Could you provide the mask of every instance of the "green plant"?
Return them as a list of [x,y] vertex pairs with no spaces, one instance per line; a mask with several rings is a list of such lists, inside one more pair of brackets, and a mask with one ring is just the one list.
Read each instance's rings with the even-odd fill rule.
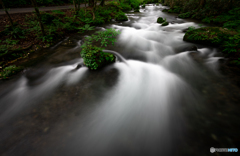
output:
[[165,21],[162,23],[162,26],[166,26],[169,25],[169,22]]
[[90,26],[89,24],[85,24],[83,27],[77,28],[80,30],[79,33],[82,33],[86,31],[94,30],[94,26]]
[[189,33],[195,30],[196,30],[196,28],[192,26],[188,28],[187,32]]
[[52,10],[52,13],[58,15],[65,15],[65,12],[58,10]]
[[230,62],[231,64],[240,65],[240,58],[237,58],[237,59]]
[[128,21],[128,19],[126,15],[124,14],[126,13],[120,12],[118,14],[117,13],[115,17],[116,21]]
[[126,3],[120,3],[120,7],[122,11],[130,11],[132,9],[131,5],[130,5]]
[[157,22],[158,23],[162,23],[166,21],[166,20],[161,17],[158,17]]
[[10,65],[12,66],[5,67],[0,73],[0,77],[4,79],[5,79],[14,74],[23,69],[23,67],[17,67],[14,65]]
[[[83,45],[81,46],[82,50],[80,54],[84,61],[84,63],[89,69],[94,70],[95,70],[107,64],[114,62],[115,58],[115,56],[109,53],[106,53],[102,52],[104,46],[105,47],[110,43],[114,44],[116,42],[116,38],[115,37],[121,32],[114,30],[116,29],[107,29],[104,31],[99,31],[95,34],[94,34],[89,37],[87,37]],[[95,46],[91,45],[94,43],[92,42],[98,42],[99,40],[101,45],[100,47]]]
[[231,53],[236,52],[240,49],[240,34],[239,34],[232,36],[227,39],[224,44],[224,48],[223,52]]
[[184,13],[179,14],[179,16],[177,17],[182,18],[184,19],[185,18],[190,18],[192,14],[190,13],[192,12],[188,12]]

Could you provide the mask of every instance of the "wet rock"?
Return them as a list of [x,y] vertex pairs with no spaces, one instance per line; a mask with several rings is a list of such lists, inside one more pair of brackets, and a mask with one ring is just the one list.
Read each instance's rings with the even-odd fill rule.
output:
[[182,50],[187,51],[197,51],[198,48],[196,47],[198,46],[192,45],[188,47],[187,47],[184,49]]
[[166,26],[169,25],[169,22],[166,21],[162,23],[162,26]]
[[199,63],[203,63],[203,58],[201,57],[199,52],[190,52],[189,55],[192,59]]
[[190,28],[185,28],[187,29],[182,30],[182,32],[186,33],[189,29]]

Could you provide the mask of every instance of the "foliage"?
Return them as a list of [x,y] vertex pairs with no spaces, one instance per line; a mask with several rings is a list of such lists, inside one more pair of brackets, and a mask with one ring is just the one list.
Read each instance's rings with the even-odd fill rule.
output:
[[157,22],[158,23],[164,23],[166,20],[161,17],[158,17]]
[[162,23],[162,26],[166,26],[169,25],[169,22],[165,21]]
[[120,3],[120,7],[122,11],[130,11],[132,9],[131,5],[130,5],[126,3]]
[[233,52],[237,52],[240,48],[240,34],[239,34],[232,36],[228,37],[228,38],[224,43],[224,48],[223,52],[231,53]]
[[85,24],[83,27],[77,28],[80,30],[79,33],[82,33],[86,31],[94,30],[94,26],[90,26],[89,24]]
[[238,58],[230,62],[231,64],[238,65],[239,67],[240,63],[240,58]]
[[[109,44],[112,43],[113,45],[116,41],[116,39],[115,37],[121,32],[114,30],[116,29],[107,29],[104,31],[99,31],[95,34],[91,35],[91,36],[86,38],[86,40],[82,46],[81,45],[82,50],[80,54],[84,61],[84,63],[89,69],[94,70],[95,70],[107,64],[114,62],[115,58],[115,56],[111,54],[102,52],[103,47],[105,47]],[[94,43],[92,42],[98,42],[99,40],[101,45],[100,47],[95,46],[91,45]]]
[[180,13],[181,11],[181,7],[179,6],[173,6],[172,8],[167,11],[167,12],[172,13]]
[[25,38],[26,31],[19,26],[15,26],[13,27],[9,27],[5,28],[5,30],[1,32],[0,36],[1,35],[6,36],[10,36],[16,39],[19,38]]
[[20,41],[18,40],[5,39],[7,40],[3,41],[0,40],[0,43],[4,43],[1,45],[0,46],[0,56],[4,55],[10,51],[8,50],[12,50],[10,49]]
[[17,72],[22,70],[24,68],[22,67],[17,67],[14,65],[10,65],[12,66],[5,67],[0,73],[0,77],[3,79],[5,79],[12,75],[16,74]]
[[128,21],[128,19],[126,15],[122,12],[119,12],[118,15],[117,13],[115,17],[116,21]]
[[185,12],[187,13],[182,13],[177,16],[180,18],[186,19],[184,18],[189,18],[193,15],[192,14],[191,12]]
[[240,34],[235,31],[232,31],[228,29],[225,29],[217,27],[208,27],[196,29],[193,27],[188,30],[184,37],[184,40],[187,41],[199,43],[208,44],[212,44],[220,46],[223,48],[223,52],[227,53],[231,53],[238,52],[240,48]]
[[65,12],[63,12],[60,10],[52,10],[52,13],[58,15],[65,15]]

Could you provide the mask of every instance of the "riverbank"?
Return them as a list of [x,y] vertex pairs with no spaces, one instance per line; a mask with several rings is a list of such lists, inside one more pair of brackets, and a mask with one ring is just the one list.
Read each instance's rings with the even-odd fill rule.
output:
[[[208,2],[209,4],[204,3],[202,6],[198,6],[198,1],[193,2],[177,3],[171,3],[167,0],[164,1],[162,0],[161,3],[163,5],[169,6],[169,9],[164,9],[163,12],[171,13],[177,14],[177,17],[183,19],[195,19],[200,20],[208,25],[213,25],[210,27],[204,27],[200,25],[200,28],[191,27],[186,30],[186,33],[183,39],[185,41],[200,44],[218,47],[221,51],[221,55],[223,55],[225,59],[219,60],[219,71],[224,75],[228,77],[236,86],[240,87],[240,77],[238,73],[240,72],[240,31],[239,22],[240,18],[239,15],[240,11],[240,7],[238,2],[233,2],[235,5],[231,7],[228,3],[227,5],[215,4],[215,2]],[[211,6],[212,3],[213,7],[209,10],[207,7]],[[216,5],[220,7],[216,9]]]
[[37,21],[34,13],[15,14],[11,15],[13,20],[15,24],[14,28],[9,27],[5,28],[6,25],[11,25],[7,17],[8,16],[3,16],[3,20],[0,21],[0,30],[1,38],[0,47],[1,51],[0,58],[0,65],[1,79],[6,79],[20,71],[26,67],[22,62],[27,62],[29,61],[34,62],[31,57],[34,52],[42,48],[47,48],[55,44],[64,38],[73,34],[77,33],[83,33],[87,31],[92,30],[95,26],[99,26],[105,23],[109,22],[113,19],[120,21],[122,20],[120,15],[124,15],[123,11],[127,11],[133,9],[127,4],[120,4],[116,2],[108,2],[108,4],[104,6],[98,6],[96,7],[94,15],[92,13],[92,8],[81,8],[76,15],[74,10],[70,9],[66,10],[56,10],[45,12],[41,12],[41,16],[45,31],[46,35],[42,36],[41,32],[40,27]]

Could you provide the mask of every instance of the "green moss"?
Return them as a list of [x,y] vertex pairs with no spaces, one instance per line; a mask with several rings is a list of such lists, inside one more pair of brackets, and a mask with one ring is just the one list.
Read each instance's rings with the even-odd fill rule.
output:
[[[81,50],[80,54],[84,61],[84,63],[88,68],[92,70],[96,70],[108,64],[115,62],[115,56],[112,54],[103,52],[103,47],[105,47],[111,43],[113,44],[116,42],[116,38],[115,37],[121,32],[114,30],[116,29],[107,29],[104,31],[99,31],[92,35],[86,38],[83,45],[81,46],[82,50]],[[100,41],[101,42],[101,46],[99,47],[93,45],[93,43],[96,43]]]
[[177,16],[180,18],[184,18],[182,19],[189,18],[192,16],[191,12],[185,12],[187,13],[182,13]]
[[166,26],[170,24],[166,21],[162,23],[162,26]]
[[229,37],[233,36],[231,35],[236,35],[237,33],[236,31],[232,31],[228,29],[219,27],[203,27],[205,28],[193,29],[195,28],[190,28],[186,33],[184,36],[183,40],[196,43],[212,45],[220,45],[224,43],[225,41],[229,40]]
[[115,21],[128,21],[128,19],[126,15],[122,12],[121,12],[117,14],[115,19],[117,20]]
[[166,20],[161,17],[160,16],[157,20],[157,23],[164,23],[165,21]]
[[84,61],[84,63],[88,68],[92,70],[96,70],[108,64],[115,62],[115,56],[112,54],[102,52],[102,48],[90,45],[89,45],[82,49],[81,55]]

